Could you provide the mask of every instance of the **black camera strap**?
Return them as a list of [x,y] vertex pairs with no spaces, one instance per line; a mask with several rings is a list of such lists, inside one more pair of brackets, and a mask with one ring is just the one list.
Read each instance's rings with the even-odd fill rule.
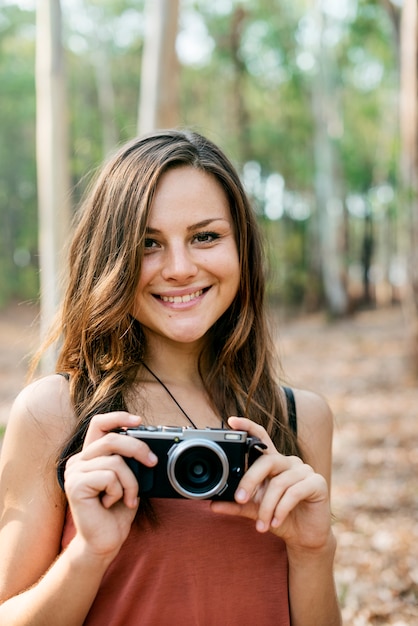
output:
[[248,453],[248,466],[251,466],[256,459],[263,454],[263,451],[267,449],[267,445],[262,442],[261,440],[256,437],[251,437],[249,442]]
[[[143,366],[154,378],[163,388],[167,393],[183,414],[195,430],[198,428],[180,404],[168,388],[158,376],[142,361],[141,362]],[[223,428],[223,421],[222,426]]]

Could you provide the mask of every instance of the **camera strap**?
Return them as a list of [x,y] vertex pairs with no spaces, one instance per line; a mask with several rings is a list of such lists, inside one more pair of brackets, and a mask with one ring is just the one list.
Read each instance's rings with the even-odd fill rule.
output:
[[249,444],[248,451],[248,465],[250,466],[256,459],[262,455],[264,450],[267,449],[267,445],[262,442],[261,440],[256,437],[251,437]]
[[[154,378],[163,388],[167,393],[183,414],[195,430],[198,428],[180,404],[168,388],[158,376],[142,361],[140,362],[143,366]],[[223,421],[222,426],[223,428]]]

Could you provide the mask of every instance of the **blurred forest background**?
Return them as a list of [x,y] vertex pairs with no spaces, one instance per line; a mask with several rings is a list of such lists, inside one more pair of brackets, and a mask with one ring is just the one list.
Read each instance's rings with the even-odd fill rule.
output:
[[37,343],[38,324],[29,324],[41,310],[41,327],[48,324],[57,303],[61,251],[69,232],[72,215],[95,169],[119,143],[154,127],[187,126],[202,132],[224,148],[234,161],[251,196],[269,248],[269,299],[282,325],[280,336],[285,367],[294,381],[325,393],[337,415],[335,501],[340,552],[337,556],[337,579],[346,625],[418,624],[418,558],[414,549],[418,538],[416,480],[418,429],[416,423],[418,355],[417,6],[416,0],[60,0],[0,0],[0,263],[1,421],[22,380],[27,351]]
[[[91,172],[118,143],[154,126],[191,126],[218,142],[233,158],[254,201],[270,245],[271,267],[270,296],[280,303],[314,311],[325,306],[332,315],[341,315],[366,302],[388,303],[405,295],[416,279],[411,270],[412,236],[417,228],[416,183],[411,162],[415,159],[416,103],[411,99],[404,105],[409,89],[416,101],[416,45],[411,51],[409,20],[402,27],[402,0],[274,0],[154,1],[144,5],[143,0],[62,0],[61,24],[58,0],[38,2],[38,28],[34,0],[0,1],[0,23],[0,208],[1,220],[0,271],[0,303],[37,297],[39,291],[38,192],[36,165],[36,102],[38,90],[38,125],[44,124],[38,140],[38,157],[48,150],[50,128],[41,119],[49,112],[43,85],[48,70],[59,109],[48,116],[58,115],[59,138],[52,164],[66,157],[68,161],[50,184],[61,184],[63,200],[53,211],[64,222],[78,201]],[[48,62],[48,36],[56,56]],[[402,120],[408,114],[406,137],[402,137]],[[161,73],[159,85],[152,84],[157,73]],[[52,5],[50,16],[42,5]],[[37,45],[37,75],[34,65]],[[154,106],[155,118],[147,110]]]

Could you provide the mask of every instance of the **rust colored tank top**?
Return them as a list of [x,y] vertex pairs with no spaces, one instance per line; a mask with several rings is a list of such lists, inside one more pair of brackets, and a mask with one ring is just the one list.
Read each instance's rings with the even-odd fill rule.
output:
[[[209,502],[178,499],[154,499],[153,505],[159,523],[155,526],[146,519],[135,521],[124,545],[104,576],[101,586],[85,622],[89,626],[289,626],[287,553],[284,543],[270,533],[262,534],[256,532],[252,521],[243,518],[223,516],[211,512]],[[68,512],[61,547],[66,547],[74,535],[74,525]]]

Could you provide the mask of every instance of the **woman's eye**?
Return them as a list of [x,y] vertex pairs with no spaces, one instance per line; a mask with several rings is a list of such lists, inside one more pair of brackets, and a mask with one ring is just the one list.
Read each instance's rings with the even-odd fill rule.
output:
[[144,241],[144,248],[145,250],[149,250],[157,247],[158,245],[156,241],[152,239],[148,238],[147,237]]
[[214,241],[219,238],[219,234],[212,232],[203,232],[195,235],[194,238],[198,243],[210,243]]

